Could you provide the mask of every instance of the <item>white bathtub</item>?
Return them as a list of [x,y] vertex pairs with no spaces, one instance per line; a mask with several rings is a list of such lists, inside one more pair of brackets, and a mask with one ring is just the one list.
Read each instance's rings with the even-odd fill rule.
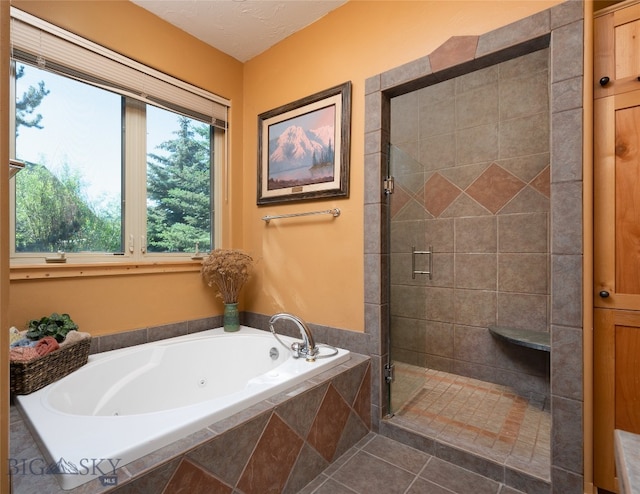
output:
[[[16,402],[44,451],[48,464],[58,463],[60,473],[56,475],[62,488],[68,490],[98,477],[105,482],[115,475],[115,469],[331,368],[349,359],[349,351],[340,349],[337,355],[312,362],[291,358],[291,352],[277,342],[271,333],[242,326],[238,333],[225,333],[221,328],[90,356],[88,364],[64,378],[29,395],[17,396]],[[331,353],[327,347],[321,347],[321,355]],[[296,339],[281,337],[288,345]]]

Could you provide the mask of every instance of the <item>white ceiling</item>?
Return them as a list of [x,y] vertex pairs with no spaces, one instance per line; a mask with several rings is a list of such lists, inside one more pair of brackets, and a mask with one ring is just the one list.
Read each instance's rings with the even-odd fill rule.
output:
[[237,59],[243,63],[261,53],[295,32],[311,24],[331,11],[344,4],[348,0],[164,0],[130,0],[134,3],[208,44]]

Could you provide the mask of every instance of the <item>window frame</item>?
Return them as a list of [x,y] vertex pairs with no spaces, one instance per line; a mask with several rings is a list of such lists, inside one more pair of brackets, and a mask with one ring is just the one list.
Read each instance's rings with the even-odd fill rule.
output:
[[[65,254],[68,263],[79,264],[112,263],[153,263],[197,260],[196,251],[192,252],[168,253],[146,253],[147,202],[146,177],[147,166],[146,123],[145,117],[134,118],[136,113],[146,114],[146,103],[208,124],[211,131],[211,223],[213,248],[220,243],[221,228],[222,174],[228,167],[228,116],[230,101],[197,87],[162,73],[35,17],[11,7],[12,25],[12,47],[16,18],[21,22],[20,29],[28,33],[31,28],[46,35],[56,36],[53,45],[61,43],[64,49],[76,50],[80,47],[82,56],[97,57],[98,62],[106,62],[106,67],[120,70],[122,63],[128,66],[124,69],[130,75],[132,70],[147,82],[153,77],[152,93],[126,88],[117,91],[123,98],[123,123],[126,129],[123,139],[123,201],[126,207],[123,213],[123,254],[83,252]],[[10,183],[10,266],[45,264],[45,258],[56,254],[42,252],[24,253],[15,251],[15,178]],[[15,104],[16,100],[15,87],[16,61],[32,65],[12,53],[10,96],[10,156],[15,158]],[[97,83],[54,70],[50,71],[62,76],[73,78],[102,89],[112,90],[112,82],[103,85],[98,81],[102,74],[94,73]],[[65,65],[59,61],[53,61],[58,68]],[[166,95],[175,96],[175,101],[167,100]],[[210,102],[211,110],[206,107]]]

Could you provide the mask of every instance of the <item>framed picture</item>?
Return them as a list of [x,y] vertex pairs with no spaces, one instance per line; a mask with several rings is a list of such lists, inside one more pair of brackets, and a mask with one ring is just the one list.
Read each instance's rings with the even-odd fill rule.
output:
[[258,172],[257,205],[333,197],[348,197],[349,190],[351,82],[342,84],[258,115]]

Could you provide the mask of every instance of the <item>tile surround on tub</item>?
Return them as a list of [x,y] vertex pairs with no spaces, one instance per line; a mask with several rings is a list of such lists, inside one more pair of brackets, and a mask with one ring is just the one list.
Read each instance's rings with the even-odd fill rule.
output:
[[[205,318],[158,326],[138,329],[111,334],[93,337],[91,347],[91,353],[98,353],[150,342],[198,332],[222,326],[222,315]],[[308,324],[312,331],[316,342],[328,344],[349,350],[356,353],[370,354],[370,339],[367,334],[359,332],[312,324]],[[248,312],[240,312],[240,324],[267,331],[269,331],[268,322],[271,316]],[[285,321],[279,330],[284,334],[294,337],[299,337],[299,330],[293,325],[287,325]]]
[[108,351],[146,343],[202,331],[222,326],[222,316],[210,317],[157,326],[143,328],[111,334],[92,337],[91,349],[91,353],[100,353]]
[[[248,494],[263,492],[267,481],[275,492],[296,493],[371,431],[371,372],[370,357],[352,352],[351,359],[337,367],[226,419],[213,424],[170,445],[117,469],[118,485],[114,488],[101,486],[97,479],[70,491],[61,491],[53,475],[13,475],[13,491],[17,494],[69,492],[80,494],[107,492],[122,494],[138,492],[172,492],[173,487],[187,485],[196,492],[199,485],[208,492],[232,492],[235,487]],[[11,457],[22,459],[27,463],[42,457],[24,421],[11,407]],[[336,409],[341,410],[341,421],[334,420]]]

